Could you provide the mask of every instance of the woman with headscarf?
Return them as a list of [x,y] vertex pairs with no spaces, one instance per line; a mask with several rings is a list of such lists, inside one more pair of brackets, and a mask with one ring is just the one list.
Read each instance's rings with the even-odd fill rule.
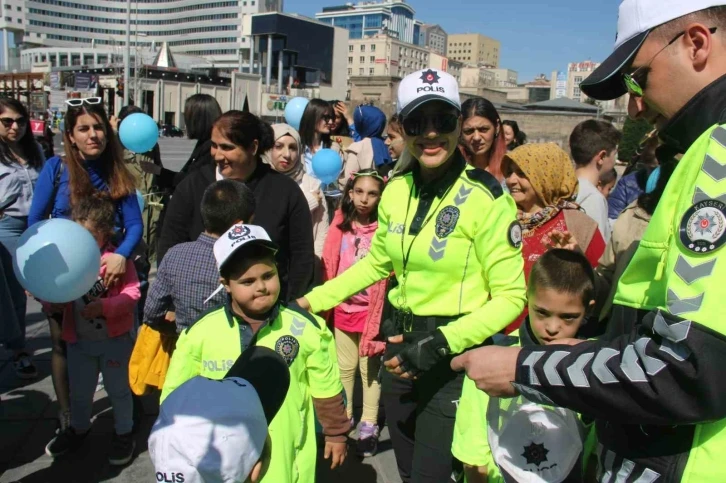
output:
[[369,105],[361,105],[355,109],[353,117],[356,132],[360,135],[361,140],[350,145],[345,151],[345,164],[342,176],[339,181],[342,188],[352,174],[365,169],[375,169],[381,172],[389,172],[393,165],[390,152],[382,136],[386,128],[386,116],[380,109]]
[[295,181],[301,189],[309,205],[313,225],[314,247],[315,254],[319,261],[322,254],[329,226],[328,207],[320,188],[320,181],[305,172],[305,168],[301,158],[301,142],[299,132],[287,124],[280,123],[272,125],[274,133],[274,144],[271,150],[265,155],[265,159],[275,171],[286,175]]
[[[605,243],[598,229],[597,223],[586,215],[574,201],[579,186],[572,163],[567,154],[554,143],[547,144],[527,144],[519,147],[503,156],[502,169],[507,186],[516,204],[523,237],[522,252],[524,259],[525,278],[528,279],[532,267],[539,257],[553,245],[561,245],[560,240],[553,240],[564,236],[573,238],[593,267],[597,266],[599,259],[605,248]],[[526,314],[525,312],[516,321],[507,328],[508,332],[516,330]]]

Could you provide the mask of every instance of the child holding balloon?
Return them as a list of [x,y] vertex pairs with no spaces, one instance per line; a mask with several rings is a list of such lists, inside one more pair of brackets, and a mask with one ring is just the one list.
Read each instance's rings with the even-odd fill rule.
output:
[[[128,381],[128,366],[133,344],[130,334],[134,321],[134,312],[140,296],[139,282],[132,261],[127,259],[125,272],[119,282],[109,287],[104,281],[106,266],[102,266],[97,281],[87,293],[79,299],[61,306],[55,305],[45,307],[51,311],[63,311],[62,339],[67,343],[68,370],[70,386],[71,414],[70,426],[53,438],[46,448],[46,453],[54,458],[78,448],[90,430],[93,400],[99,371],[103,374],[105,387],[113,408],[116,434],[108,458],[111,465],[124,465],[131,460],[135,447],[133,436],[132,397]],[[102,255],[114,252],[115,247],[109,242],[114,235],[115,207],[108,192],[96,192],[91,196],[80,199],[73,209],[73,219],[93,234]]]
[[[330,315],[334,328],[338,362],[347,401],[347,417],[353,419],[353,394],[356,370],[360,368],[363,391],[363,408],[357,450],[361,456],[372,456],[376,453],[379,431],[377,423],[380,394],[378,375],[380,368],[380,358],[385,348],[384,343],[372,340],[378,335],[386,291],[385,279],[351,297],[334,309]],[[326,280],[332,279],[345,271],[367,254],[378,225],[377,209],[386,180],[374,169],[367,169],[351,174],[345,186],[340,208],[336,213],[328,233],[323,253],[324,276]]]

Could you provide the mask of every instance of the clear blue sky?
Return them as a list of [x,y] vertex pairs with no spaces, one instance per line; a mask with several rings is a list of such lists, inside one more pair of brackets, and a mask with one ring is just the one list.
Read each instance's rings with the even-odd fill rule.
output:
[[[565,70],[569,62],[579,62],[587,60],[601,61],[611,52],[615,40],[618,6],[620,2],[615,0],[450,0],[407,0],[416,11],[416,18],[427,23],[438,23],[449,33],[477,32],[497,39],[502,43],[500,66],[516,70],[519,74],[519,82],[526,82],[543,72],[549,78],[553,70]],[[347,0],[284,0],[284,10],[312,17],[325,6],[342,5]]]

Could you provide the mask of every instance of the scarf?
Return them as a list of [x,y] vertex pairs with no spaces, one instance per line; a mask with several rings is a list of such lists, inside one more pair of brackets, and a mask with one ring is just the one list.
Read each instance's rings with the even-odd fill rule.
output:
[[386,164],[392,163],[391,156],[382,136],[386,126],[386,116],[381,110],[373,106],[367,105],[361,105],[356,108],[354,112],[354,122],[355,130],[361,139],[368,138],[371,140],[374,156],[374,163],[376,167]]
[[[305,168],[303,160],[303,156],[301,140],[298,131],[288,124],[281,123],[277,124],[273,124],[272,126],[274,133],[274,142],[285,136],[291,136],[297,144],[298,148],[298,161],[292,169],[286,172],[281,173],[293,179],[298,184],[300,184],[305,173]],[[270,158],[269,159],[270,153],[269,150],[263,157],[263,162],[269,164],[274,171],[275,167]]]
[[542,225],[553,218],[561,211],[565,209],[580,209],[579,205],[573,202],[577,194],[578,184],[573,164],[568,155],[554,143],[545,144],[527,144],[519,147],[505,155],[502,166],[506,171],[509,163],[515,163],[530,182],[535,193],[545,208],[535,213],[518,212],[518,218],[525,233]]

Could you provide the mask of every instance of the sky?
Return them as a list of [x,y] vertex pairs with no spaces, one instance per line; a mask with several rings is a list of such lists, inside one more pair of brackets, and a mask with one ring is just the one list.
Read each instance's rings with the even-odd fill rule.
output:
[[[553,70],[566,70],[568,63],[589,60],[600,62],[611,52],[615,41],[619,0],[613,0],[446,0],[406,0],[416,11],[416,18],[426,23],[438,23],[449,33],[480,33],[501,41],[500,67],[518,71],[520,83],[529,81],[544,72],[549,80]],[[284,0],[284,10],[312,17],[324,7],[345,4],[347,0]]]

